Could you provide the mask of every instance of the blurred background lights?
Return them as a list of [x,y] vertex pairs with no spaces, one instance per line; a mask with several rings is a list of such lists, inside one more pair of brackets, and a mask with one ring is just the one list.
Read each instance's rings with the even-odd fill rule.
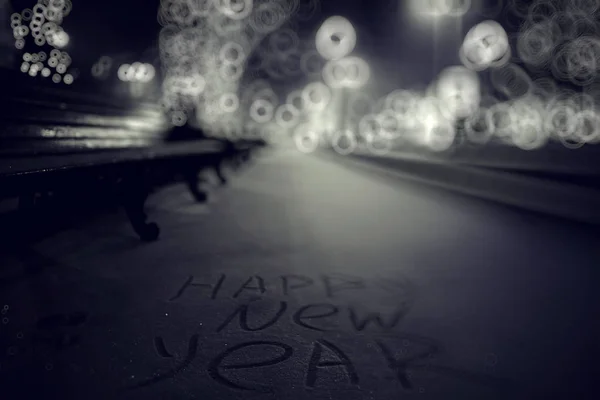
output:
[[480,101],[480,84],[478,75],[465,67],[455,66],[447,68],[441,72],[436,82],[437,96],[440,101],[440,109],[445,118],[452,120],[462,119],[470,116],[479,109]]
[[331,100],[332,96],[331,91],[327,86],[320,82],[314,82],[309,84],[303,89],[302,94],[304,102],[306,106],[307,110],[314,111],[321,111],[325,109],[329,104]]
[[256,122],[261,123],[265,123],[269,122],[273,118],[274,112],[274,106],[269,101],[261,99],[256,99],[252,104],[250,108],[250,117]]
[[296,147],[300,152],[307,153],[311,153],[317,150],[320,142],[320,134],[314,131],[307,125],[299,125],[295,130],[293,135],[294,143]]
[[339,131],[334,133],[331,139],[331,143],[334,150],[341,155],[348,155],[352,153],[356,150],[357,146],[357,142],[355,134],[353,131],[348,129],[348,130]]
[[290,128],[295,125],[298,121],[300,114],[296,108],[289,104],[281,104],[277,109],[275,114],[275,118],[276,122],[280,127],[285,129]]
[[498,23],[494,21],[485,21],[476,25],[467,32],[462,45],[459,51],[459,55],[462,63],[467,67],[475,71],[482,71],[491,67],[500,67],[506,64],[512,55],[507,34],[503,27]]
[[[597,19],[600,0],[550,0],[491,2],[464,0],[408,0],[400,4],[414,20],[427,21],[436,28],[421,32],[419,37],[404,35],[416,43],[409,64],[433,66],[419,82],[396,59],[386,65],[393,52],[411,43],[382,43],[382,54],[366,32],[365,37],[349,16],[331,15],[315,27],[300,25],[318,14],[320,0],[161,0],[156,19],[161,26],[154,54],[101,56],[86,66],[85,73],[97,79],[117,78],[141,98],[151,85],[142,85],[155,80],[165,115],[173,125],[189,124],[227,136],[262,135],[271,138],[288,137],[299,151],[311,152],[321,145],[332,146],[339,154],[349,154],[358,148],[382,155],[400,149],[445,151],[466,142],[481,145],[504,144],[531,151],[553,142],[573,149],[600,141],[598,109],[600,102],[600,24]],[[33,7],[11,14],[6,23],[10,42],[19,50],[15,68],[34,79],[70,84],[77,78],[69,50],[69,35],[62,26],[72,7],[71,0],[40,0]],[[413,53],[437,53],[421,63]],[[366,46],[358,49],[358,34]]]
[[[145,83],[149,82],[154,79],[155,75],[155,68],[151,64],[145,63],[135,62],[131,64],[126,63],[119,66],[117,71],[117,75],[120,80],[126,82],[136,82]],[[100,76],[100,72],[103,69],[102,64],[95,64],[96,73]]]
[[322,57],[328,60],[338,60],[350,54],[355,49],[357,37],[354,27],[346,18],[339,16],[333,16],[324,21],[316,34],[316,49]]
[[414,12],[431,17],[459,17],[465,15],[471,8],[472,4],[471,0],[410,0],[412,2],[411,6],[413,7]]
[[50,52],[50,58],[45,51],[29,51],[23,54],[23,61],[33,63],[27,70],[23,64],[21,68],[22,72],[27,73],[32,77],[40,76],[46,78],[52,75],[52,82],[57,83],[63,82],[67,84],[72,84],[76,74],[68,74],[68,78],[64,80],[62,75],[67,73],[72,61],[68,53],[63,50],[62,54],[59,49],[64,49],[70,44],[70,36],[61,25],[65,17],[69,15],[72,9],[72,0],[40,0],[31,8],[25,8],[19,13],[13,13],[10,17],[10,26],[13,33],[15,48],[20,50],[32,45],[45,48],[49,47],[53,48]]
[[229,113],[237,111],[237,110],[239,106],[239,100],[238,96],[234,93],[226,93],[221,96],[220,101],[220,105],[222,110]]
[[253,9],[254,4],[254,0],[213,0],[215,6],[221,13],[225,15],[229,18],[236,20],[240,20],[245,18],[249,16]]

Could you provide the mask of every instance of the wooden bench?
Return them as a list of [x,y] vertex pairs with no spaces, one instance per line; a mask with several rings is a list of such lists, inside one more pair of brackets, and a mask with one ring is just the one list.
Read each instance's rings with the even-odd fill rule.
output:
[[260,142],[242,141],[235,143],[228,140],[210,138],[199,140],[171,143],[165,142],[166,126],[158,124],[143,125],[152,117],[127,115],[109,116],[91,113],[96,106],[79,104],[52,110],[53,104],[37,104],[25,101],[11,103],[9,99],[4,98],[2,102],[5,106],[0,113],[0,198],[19,198],[19,209],[26,218],[39,196],[51,193],[74,194],[78,193],[97,194],[123,207],[136,233],[145,241],[157,240],[160,228],[154,223],[148,223],[144,210],[145,201],[151,193],[166,184],[176,181],[184,181],[197,201],[205,201],[207,196],[199,187],[199,171],[212,167],[223,182],[227,182],[222,172],[222,166],[229,161],[238,166],[248,159],[251,152]]

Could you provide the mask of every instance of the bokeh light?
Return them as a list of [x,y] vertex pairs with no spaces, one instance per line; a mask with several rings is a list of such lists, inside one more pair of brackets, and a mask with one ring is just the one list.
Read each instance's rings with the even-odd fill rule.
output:
[[316,49],[323,58],[327,60],[338,60],[349,55],[355,49],[357,38],[356,32],[350,21],[343,17],[339,16],[335,16],[329,18],[321,25],[316,34]]

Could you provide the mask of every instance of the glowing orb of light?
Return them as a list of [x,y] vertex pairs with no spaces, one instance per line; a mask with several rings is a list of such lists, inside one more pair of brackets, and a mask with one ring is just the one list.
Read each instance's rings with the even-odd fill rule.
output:
[[338,60],[350,54],[354,49],[356,45],[357,36],[354,28],[350,21],[343,17],[339,16],[333,16],[324,21],[316,34],[316,49],[322,57],[328,60]]

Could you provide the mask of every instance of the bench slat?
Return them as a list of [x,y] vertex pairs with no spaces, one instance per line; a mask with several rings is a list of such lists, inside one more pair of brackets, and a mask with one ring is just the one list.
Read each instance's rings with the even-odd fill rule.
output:
[[75,126],[88,126],[122,128],[127,128],[136,130],[147,131],[165,130],[168,126],[166,120],[158,115],[152,118],[148,117],[118,116],[106,116],[80,113],[76,112],[41,109],[30,110],[28,109],[17,109],[10,112],[6,110],[0,114],[0,119],[3,124],[17,122],[27,124],[63,124]]
[[54,155],[63,155],[69,153],[107,151],[113,151],[117,149],[142,148],[148,147],[153,145],[154,141],[142,138],[106,139],[79,139],[42,139],[3,141],[0,150],[0,158],[49,156]]
[[93,167],[99,167],[124,163],[162,159],[172,159],[180,157],[206,155],[220,153],[225,150],[225,146],[220,142],[211,140],[205,140],[186,143],[163,144],[139,149],[124,149],[116,151],[99,152],[87,154],[75,154],[64,156],[45,156],[33,158],[0,158],[0,180],[21,175],[50,172],[60,170]]
[[0,139],[55,139],[124,139],[163,138],[167,131],[161,129],[157,129],[149,131],[129,129],[114,127],[105,128],[92,126],[80,126],[76,127],[58,124],[11,124],[6,124],[0,128]]

